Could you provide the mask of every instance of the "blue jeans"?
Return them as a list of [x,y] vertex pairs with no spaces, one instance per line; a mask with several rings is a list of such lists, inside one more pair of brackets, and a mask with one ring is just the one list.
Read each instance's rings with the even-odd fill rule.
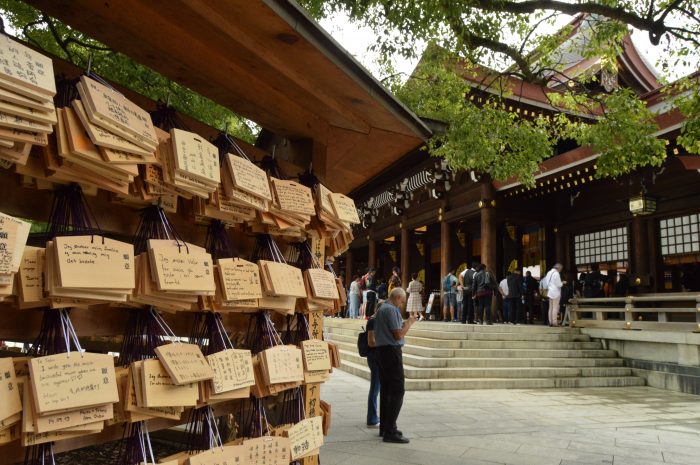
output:
[[503,321],[504,323],[509,322],[514,322],[511,313],[513,309],[511,307],[511,299],[504,298],[502,299],[503,303]]
[[367,359],[371,374],[370,387],[368,398],[367,425],[375,425],[379,423],[380,419],[378,413],[378,399],[380,392],[379,369],[376,359],[375,349],[370,349]]
[[349,293],[348,304],[348,312],[347,317],[351,319],[355,319],[359,317],[359,310],[361,303],[361,298],[358,294],[354,293]]

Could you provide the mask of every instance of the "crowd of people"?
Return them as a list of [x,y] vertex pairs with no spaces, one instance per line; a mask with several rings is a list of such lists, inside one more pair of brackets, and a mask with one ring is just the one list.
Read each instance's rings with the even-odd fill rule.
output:
[[[564,272],[561,264],[557,264],[540,279],[536,279],[529,270],[523,275],[520,270],[509,271],[499,279],[483,264],[475,263],[458,273],[451,269],[442,279],[441,292],[431,300],[416,272],[412,275],[410,281],[403,287],[399,267],[394,267],[388,280],[378,277],[375,269],[369,269],[365,275],[355,275],[348,289],[348,303],[341,316],[353,319],[368,319],[374,312],[379,302],[386,300],[393,288],[403,288],[408,296],[404,311],[406,315],[415,315],[418,322],[425,319],[476,324],[533,324],[538,323],[554,325],[562,324],[560,318],[553,319],[552,315],[563,315],[565,306],[574,296],[597,297],[626,296],[629,291],[630,283],[626,274],[611,270],[604,274],[594,264],[587,272]],[[442,300],[440,305],[429,305],[436,297]]]

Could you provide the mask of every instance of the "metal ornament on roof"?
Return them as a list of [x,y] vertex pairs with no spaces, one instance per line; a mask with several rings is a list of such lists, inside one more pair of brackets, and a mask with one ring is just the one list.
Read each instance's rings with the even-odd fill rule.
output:
[[408,189],[409,183],[409,178],[404,178],[399,184],[389,191],[393,198],[391,205],[392,214],[399,216],[403,214],[410,206],[410,203],[413,197],[412,191]]
[[[362,221],[362,227],[367,228],[376,222],[378,209],[386,205],[390,206],[392,214],[400,216],[408,209],[413,198],[413,193],[421,188],[428,187],[431,198],[436,199],[443,198],[447,192],[451,189],[454,182],[454,173],[445,159],[435,160],[434,166],[405,178],[395,186],[367,199],[364,203],[358,206],[358,214]],[[471,171],[470,175],[473,182],[479,182],[480,176],[476,173]]]
[[434,199],[439,199],[443,198],[452,186],[454,178],[452,170],[451,170],[447,161],[443,159],[436,162],[434,168],[429,171],[429,175],[431,179],[430,196]]

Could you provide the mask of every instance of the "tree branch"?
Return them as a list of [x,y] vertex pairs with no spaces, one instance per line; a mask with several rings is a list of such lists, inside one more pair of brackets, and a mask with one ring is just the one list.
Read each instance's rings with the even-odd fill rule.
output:
[[513,60],[528,81],[533,82],[540,81],[536,74],[532,72],[526,57],[516,49],[502,42],[492,39],[476,35],[466,30],[462,21],[458,18],[448,18],[450,27],[455,35],[461,38],[463,43],[471,48],[476,48],[483,47],[498,53],[504,54]]
[[65,42],[61,36],[52,20],[46,15],[42,15],[42,19],[47,25],[50,31],[57,43],[61,48],[65,52],[68,59],[71,63],[75,64],[75,62],[72,54],[68,48]]
[[531,36],[540,25],[546,21],[551,19],[556,16],[556,14],[552,14],[548,16],[543,18],[534,25],[530,30],[523,40],[519,49],[519,53],[523,54],[524,50],[525,47],[529,40]]
[[520,14],[533,13],[539,10],[553,10],[572,15],[583,13],[598,14],[602,16],[628,24],[638,29],[649,32],[651,43],[658,46],[661,36],[668,30],[663,22],[656,21],[652,18],[644,18],[622,7],[613,7],[597,2],[580,2],[570,3],[559,0],[528,0],[519,2],[504,0],[466,0],[466,6],[488,11],[493,11]]

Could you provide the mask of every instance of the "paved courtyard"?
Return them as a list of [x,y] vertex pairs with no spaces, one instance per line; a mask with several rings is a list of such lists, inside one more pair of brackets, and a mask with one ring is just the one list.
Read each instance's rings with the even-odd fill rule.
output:
[[322,465],[349,464],[368,465],[422,464],[429,465],[491,465],[495,464],[524,465],[563,465],[586,464],[625,465],[700,464],[700,397],[676,393],[647,387],[549,390],[416,391],[407,393],[398,426],[411,441],[408,445],[384,444],[377,436],[378,430],[365,428],[366,403],[369,381],[336,370],[328,383],[323,385],[322,398],[332,404],[332,427],[321,454]]

